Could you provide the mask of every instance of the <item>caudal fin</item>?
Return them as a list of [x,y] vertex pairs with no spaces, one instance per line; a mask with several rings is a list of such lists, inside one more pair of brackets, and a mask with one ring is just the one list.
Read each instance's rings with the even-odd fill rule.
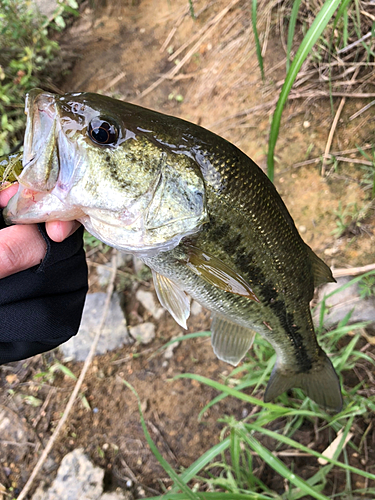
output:
[[288,373],[287,370],[280,370],[276,364],[273,370],[265,392],[264,401],[269,402],[287,390],[294,388],[301,388],[306,394],[309,397],[322,407],[340,412],[343,404],[339,380],[331,362],[322,350],[322,356],[318,363],[309,372],[301,373]]

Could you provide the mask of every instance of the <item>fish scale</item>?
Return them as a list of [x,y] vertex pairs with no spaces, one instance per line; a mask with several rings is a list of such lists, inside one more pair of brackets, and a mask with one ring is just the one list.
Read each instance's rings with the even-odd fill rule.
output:
[[[34,89],[29,95],[26,107],[28,119],[25,140],[25,158],[30,159],[19,178],[19,191],[6,208],[5,217],[10,222],[30,223],[69,217],[79,219],[91,233],[108,244],[138,256],[152,269],[156,292],[160,302],[184,328],[191,309],[187,293],[212,312],[212,347],[219,358],[234,365],[238,364],[251,346],[256,332],[267,339],[276,351],[277,359],[265,393],[265,400],[269,401],[290,388],[298,387],[319,404],[338,411],[342,405],[340,385],[332,364],[317,342],[309,308],[315,285],[334,280],[329,269],[302,240],[287,209],[272,183],[255,163],[231,143],[201,127],[180,119],[96,94],[77,93],[58,96]],[[31,201],[24,193],[24,185],[37,190]]]

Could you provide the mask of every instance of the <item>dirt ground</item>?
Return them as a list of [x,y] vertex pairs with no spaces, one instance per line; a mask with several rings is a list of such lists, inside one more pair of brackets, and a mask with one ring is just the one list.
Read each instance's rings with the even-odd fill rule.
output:
[[[187,0],[147,0],[123,2],[84,2],[80,16],[60,40],[63,50],[76,56],[76,63],[60,85],[63,91],[86,91],[99,92],[195,122],[227,138],[265,168],[270,118],[280,82],[285,77],[285,52],[278,33],[270,17],[270,29],[265,56],[265,84],[261,81],[253,40],[248,2],[238,1],[224,13],[229,1],[195,2],[196,20],[190,18]],[[149,346],[128,346],[95,359],[82,390],[92,410],[87,409],[79,399],[41,475],[48,483],[65,453],[82,446],[95,463],[106,469],[107,487],[123,486],[132,475],[152,493],[171,483],[147,446],[140,423],[136,399],[121,381],[129,381],[139,394],[150,433],[162,453],[174,467],[186,467],[218,441],[222,425],[216,420],[223,415],[245,416],[252,409],[243,403],[227,399],[214,406],[198,422],[198,412],[217,394],[214,390],[189,380],[172,380],[175,375],[186,372],[199,374],[220,381],[231,372],[229,365],[217,360],[207,338],[181,342],[168,362],[155,351],[173,336],[184,332],[166,312],[157,324],[156,340]],[[318,163],[294,167],[296,163],[320,156],[324,150],[332,118],[328,99],[291,100],[285,112],[277,148],[276,185],[306,242],[332,267],[349,267],[374,263],[374,216],[369,210],[355,235],[349,232],[339,239],[332,234],[337,225],[335,212],[354,203],[361,207],[367,205],[366,194],[359,182],[360,172],[355,163],[346,165],[345,170],[332,169],[328,178],[321,177]],[[53,353],[0,368],[1,405],[21,422],[30,444],[28,452],[9,446],[1,451],[6,470],[0,477],[0,483],[20,489],[28,478],[41,450],[57,424],[74,384],[72,379],[59,373],[51,377],[49,369],[61,355]],[[335,133],[332,151],[348,150],[372,142],[374,122],[363,116],[349,122],[349,117],[363,106],[364,101],[352,99],[347,102]],[[137,286],[153,291],[152,283],[136,283],[123,290],[130,324],[154,320],[134,299]],[[188,321],[189,332],[210,330],[210,314],[204,311]],[[281,493],[284,487],[282,481],[266,468],[260,471],[260,480]],[[301,428],[296,438],[306,445],[312,442],[313,428]],[[191,53],[179,71],[150,90],[155,81],[181,64],[191,48]],[[300,457],[295,463],[295,470],[311,476],[311,466]],[[314,448],[323,452],[329,441],[329,434],[321,432]],[[95,268],[90,266],[92,290],[97,290]],[[78,376],[82,363],[68,363],[68,367]],[[190,44],[173,61],[169,60],[184,43]],[[206,30],[201,31],[216,15],[219,19]],[[375,463],[375,455],[369,450],[368,463]],[[34,406],[30,395],[44,403]],[[358,458],[352,457],[351,464],[361,466]],[[95,254],[91,260],[109,258]],[[353,387],[357,380],[347,380]]]

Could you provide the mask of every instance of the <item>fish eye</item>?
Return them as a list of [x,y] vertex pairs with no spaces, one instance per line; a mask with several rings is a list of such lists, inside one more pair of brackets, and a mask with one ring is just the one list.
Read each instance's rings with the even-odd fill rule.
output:
[[97,118],[92,119],[89,125],[88,130],[88,134],[91,140],[95,143],[101,145],[109,145],[113,144],[117,141],[118,135],[118,130],[116,125],[110,123],[105,119],[99,117],[95,117]]

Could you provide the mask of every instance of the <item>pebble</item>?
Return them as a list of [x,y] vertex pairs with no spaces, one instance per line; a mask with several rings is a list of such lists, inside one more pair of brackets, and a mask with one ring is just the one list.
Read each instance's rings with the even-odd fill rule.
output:
[[150,343],[155,337],[155,325],[150,322],[146,322],[135,326],[129,327],[129,331],[131,336],[136,340],[145,345]]
[[190,307],[191,315],[196,316],[200,314],[202,312],[203,308],[197,301],[193,300],[191,304],[191,309]]
[[[164,355],[163,355],[165,359],[170,359],[173,357],[174,351],[178,346],[179,346],[180,342],[175,342],[171,344],[165,349]],[[171,338],[171,340],[174,340],[181,336],[182,335],[178,335]]]
[[[87,295],[81,323],[78,334],[65,343],[60,346],[65,359],[81,361],[85,360],[88,354],[102,317],[104,304],[106,297],[105,293],[100,292]],[[132,340],[129,336],[124,315],[120,305],[120,299],[118,294],[114,294],[111,299],[110,307],[96,350],[96,354],[102,354],[132,342]]]
[[63,458],[56,477],[49,488],[45,492],[41,484],[37,489],[31,500],[130,500],[134,500],[132,493],[128,491],[124,491],[119,488],[114,492],[109,492],[103,493],[103,488],[104,470],[98,467],[94,466],[85,454],[83,449],[78,448],[69,453]]
[[165,310],[161,307],[158,306],[155,300],[153,293],[139,289],[136,293],[136,298],[149,313],[158,321],[164,313]]
[[56,477],[48,490],[44,492],[40,486],[33,496],[31,500],[75,500],[79,498],[81,500],[99,500],[103,491],[103,486],[104,470],[94,466],[83,452],[83,449],[76,449],[63,458]]

